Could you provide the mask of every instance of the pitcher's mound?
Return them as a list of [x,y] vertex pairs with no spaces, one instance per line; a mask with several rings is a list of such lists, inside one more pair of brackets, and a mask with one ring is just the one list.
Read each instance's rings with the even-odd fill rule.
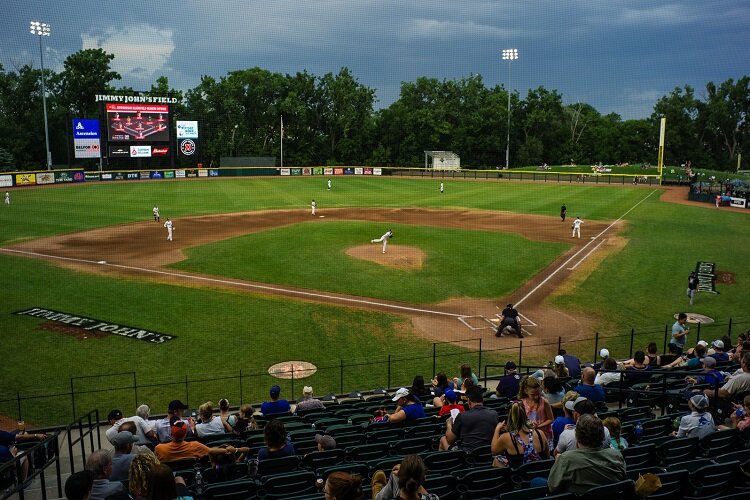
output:
[[346,250],[346,255],[359,259],[370,261],[387,266],[406,269],[421,269],[426,255],[421,249],[415,247],[404,245],[393,245],[389,244],[385,254],[382,253],[382,243],[351,247]]

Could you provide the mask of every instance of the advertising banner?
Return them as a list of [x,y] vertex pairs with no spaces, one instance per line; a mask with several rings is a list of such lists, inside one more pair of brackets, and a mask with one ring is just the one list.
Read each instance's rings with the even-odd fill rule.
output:
[[302,169],[302,175],[303,175],[307,176],[312,175],[312,168],[308,167],[306,167]]
[[359,167],[356,167],[354,170],[355,175],[363,175],[363,168]]
[[74,139],[100,139],[99,119],[73,119],[73,135]]
[[343,175],[344,171],[344,169],[342,168],[334,168],[333,171],[334,171],[334,175]]
[[179,141],[179,145],[180,153],[186,156],[191,156],[196,152],[197,148],[196,143],[191,139],[183,139]]
[[280,171],[280,175],[284,176],[288,176],[291,175],[291,170],[288,168],[281,168]]
[[29,174],[16,174],[16,180],[15,185],[32,185],[36,184],[36,174],[31,173]]
[[135,145],[130,147],[130,158],[148,157],[152,157],[151,150],[151,146],[145,146]]
[[161,147],[153,146],[151,152],[153,157],[154,156],[164,156],[168,155],[169,151],[169,147]]
[[125,104],[107,103],[106,108],[108,137],[111,142],[123,141],[134,142],[170,142],[169,105],[137,104]]
[[113,174],[108,172],[101,174],[101,180],[104,181],[108,181],[113,180]]
[[209,176],[212,177],[218,177],[219,175],[219,170],[215,169],[210,169],[209,172]]
[[75,158],[99,158],[101,153],[100,139],[74,139],[74,154]]
[[97,172],[86,172],[84,176],[84,180],[87,181],[99,181],[100,179],[100,174]]
[[109,146],[109,157],[130,157],[130,152],[128,146]]
[[198,172],[198,177],[208,177],[208,170],[206,169],[199,169]]
[[12,175],[0,175],[0,187],[12,187],[13,185],[13,179]]
[[186,177],[191,178],[195,178],[198,176],[198,172],[197,169],[186,169],[185,172]]
[[302,172],[302,169],[300,168],[292,168],[291,171],[291,175],[294,176],[301,176]]
[[196,139],[199,137],[198,132],[198,121],[187,121],[177,120],[176,123],[177,136],[176,134],[177,139]]
[[326,167],[324,170],[324,175],[331,176],[329,175],[334,175],[334,169],[330,167]]
[[139,179],[143,180],[147,180],[150,179],[150,172],[146,171],[141,171],[143,172],[139,172]]
[[746,207],[746,200],[743,198],[739,198],[731,197],[730,200],[730,206],[744,208]]
[[139,180],[140,178],[139,172],[126,172],[125,175],[125,179],[128,180]]
[[718,293],[715,288],[716,277],[715,268],[715,263],[711,262],[699,261],[696,264],[695,271],[697,275],[699,282],[697,289],[700,292],[706,292],[716,294]]
[[53,172],[45,172],[37,174],[36,184],[53,184],[55,181],[55,177]]
[[184,178],[186,177],[186,173],[185,170],[179,169],[177,170],[175,170],[175,178]]
[[382,168],[373,168],[373,175],[382,175]]
[[364,168],[364,175],[372,175],[373,173],[373,168],[369,167],[365,167],[367,168]]
[[160,171],[151,171],[150,174],[150,178],[153,179],[162,179],[164,176],[162,172]]
[[121,172],[116,172],[114,173],[113,174],[113,180],[120,181],[125,180],[125,173]]
[[55,172],[55,183],[68,183],[73,182],[73,176],[71,173],[67,172]]
[[325,170],[321,167],[317,167],[313,168],[313,174],[316,175],[323,175],[324,171]]
[[165,171],[164,174],[164,178],[167,179],[174,179],[175,177],[175,171]]

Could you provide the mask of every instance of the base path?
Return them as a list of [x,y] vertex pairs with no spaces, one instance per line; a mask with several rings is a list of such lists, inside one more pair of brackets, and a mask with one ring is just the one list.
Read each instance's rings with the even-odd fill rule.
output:
[[[568,339],[590,335],[593,320],[559,311],[544,304],[544,299],[559,288],[569,289],[588,275],[609,253],[621,249],[627,241],[616,235],[623,223],[587,220],[583,230],[584,238],[571,238],[570,220],[563,222],[557,217],[486,211],[421,209],[381,209],[344,208],[320,210],[324,218],[311,217],[309,210],[280,210],[222,214],[174,219],[174,241],[168,241],[162,224],[151,221],[101,228],[83,232],[34,240],[4,247],[0,251],[48,260],[58,265],[86,272],[113,276],[136,277],[173,284],[242,289],[254,294],[288,296],[301,300],[377,310],[404,315],[410,319],[415,334],[431,340],[463,340],[482,337],[485,346],[489,349],[517,345],[517,338],[495,338],[492,330],[505,303],[522,300],[521,313],[535,324],[525,330],[537,341],[562,336]],[[517,233],[531,240],[569,243],[572,247],[510,296],[490,300],[463,298],[454,298],[439,304],[411,304],[254,282],[169,269],[167,265],[185,259],[183,249],[271,228],[303,222],[322,224],[346,220],[361,220],[374,222]],[[399,265],[383,261],[382,265]]]

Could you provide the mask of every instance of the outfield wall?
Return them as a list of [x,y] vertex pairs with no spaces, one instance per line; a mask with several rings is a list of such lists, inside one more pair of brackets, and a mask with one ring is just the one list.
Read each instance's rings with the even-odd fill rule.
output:
[[291,177],[304,176],[340,176],[345,175],[384,176],[418,178],[486,180],[505,181],[522,181],[581,184],[644,185],[652,186],[659,185],[659,176],[627,174],[602,174],[586,172],[569,172],[490,170],[440,170],[417,168],[370,167],[366,166],[306,167],[242,167],[142,170],[88,171],[80,169],[22,172],[14,172],[0,175],[0,189],[5,188],[89,182],[132,181],[151,181],[199,178],[271,176]]

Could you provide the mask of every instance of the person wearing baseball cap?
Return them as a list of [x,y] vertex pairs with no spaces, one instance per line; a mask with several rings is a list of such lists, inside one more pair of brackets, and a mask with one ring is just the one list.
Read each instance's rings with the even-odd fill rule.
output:
[[131,463],[136,454],[130,454],[134,444],[139,439],[133,433],[126,431],[120,431],[114,435],[110,441],[115,448],[112,457],[112,471],[109,477],[110,481],[124,481],[128,479],[129,471]]
[[396,423],[412,422],[419,418],[423,418],[425,415],[423,406],[412,395],[408,388],[401,387],[396,393],[392,399],[397,405],[395,412],[389,416],[389,422]]
[[688,400],[688,406],[692,413],[681,418],[680,424],[678,430],[672,434],[679,438],[686,437],[698,437],[700,440],[716,431],[712,415],[708,410],[709,404],[709,400],[707,396],[701,393],[693,396]]
[[192,417],[183,420],[184,410],[188,409],[188,406],[179,400],[172,400],[168,405],[168,409],[166,417],[155,422],[154,429],[156,432],[157,438],[160,443],[166,443],[172,441],[171,426],[172,428],[171,422],[174,417],[184,421],[186,425],[187,433],[191,435],[194,433],[195,423]]
[[516,397],[518,393],[521,377],[518,373],[516,363],[510,359],[504,366],[504,375],[499,380],[493,398],[505,397],[509,399],[512,399]]
[[185,459],[193,459],[197,460],[207,455],[217,456],[226,455],[233,455],[238,451],[235,447],[230,445],[225,448],[219,447],[214,447],[210,448],[198,441],[185,441],[189,431],[187,423],[175,415],[170,419],[170,429],[172,440],[167,443],[162,443],[157,445],[153,451],[160,462],[168,462]]
[[[573,400],[569,399],[564,404],[565,409],[572,414],[573,420],[577,423],[580,417],[584,415],[596,416],[596,408],[593,402],[584,397],[580,396]],[[555,457],[571,450],[575,450],[577,446],[575,425],[567,425],[560,435],[554,451]],[[608,430],[605,426],[604,431],[604,437],[601,444],[602,449],[610,447],[610,435]]]
[[723,340],[714,340],[711,344],[712,349],[708,353],[715,359],[717,363],[723,363],[729,361],[729,355],[725,351],[726,345]]
[[325,405],[319,399],[313,398],[313,388],[310,386],[304,386],[302,392],[303,396],[301,400],[297,403],[295,409],[295,413],[302,411],[321,410],[326,410]]
[[466,410],[464,406],[458,402],[458,396],[454,390],[450,389],[446,389],[442,395],[443,403],[438,414],[438,418],[446,417],[451,415],[454,409],[460,413]]
[[263,416],[283,414],[291,412],[291,406],[288,400],[280,398],[281,387],[277,385],[273,385],[269,391],[270,401],[263,402],[260,410]]
[[554,371],[556,376],[562,378],[569,377],[569,370],[566,366],[564,356],[557,354],[554,359]]

